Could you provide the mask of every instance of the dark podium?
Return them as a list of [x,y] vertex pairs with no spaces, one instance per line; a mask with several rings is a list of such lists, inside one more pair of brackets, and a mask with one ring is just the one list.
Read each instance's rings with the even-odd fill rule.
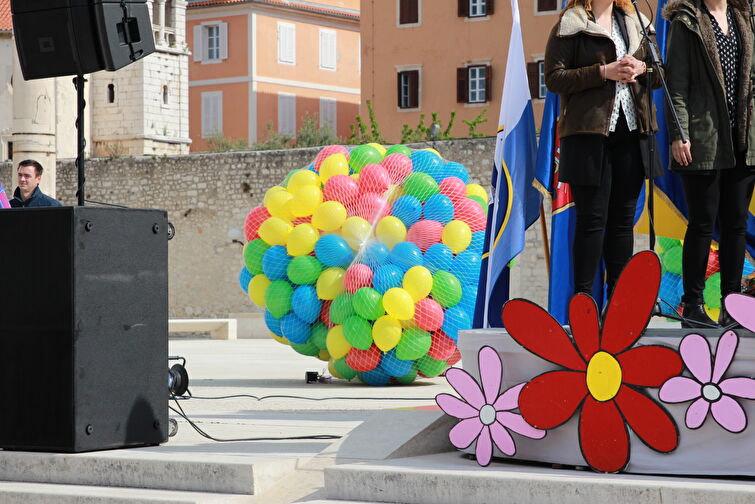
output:
[[90,207],[52,207],[48,208],[0,210],[0,231],[4,237],[0,250],[3,283],[0,287],[0,449],[75,452],[160,444],[168,439],[167,341],[168,312],[167,275],[168,221],[165,211]]

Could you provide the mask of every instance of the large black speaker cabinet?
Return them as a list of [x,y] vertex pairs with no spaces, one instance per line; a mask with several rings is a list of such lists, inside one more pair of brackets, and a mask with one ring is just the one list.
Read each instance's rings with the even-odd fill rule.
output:
[[91,73],[101,70],[117,70],[155,51],[151,22],[146,0],[86,0],[11,0],[14,34],[22,72],[26,80],[59,76]]
[[0,229],[5,237],[0,247],[0,262],[3,281],[0,297],[0,449],[73,452],[158,444],[167,441],[168,415],[168,381],[167,342],[168,320],[167,269],[167,216],[165,211],[87,207],[53,207],[0,210]]

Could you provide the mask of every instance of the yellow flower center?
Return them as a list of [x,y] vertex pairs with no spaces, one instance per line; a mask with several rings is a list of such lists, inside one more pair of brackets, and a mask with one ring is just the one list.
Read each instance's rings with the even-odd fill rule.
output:
[[588,389],[593,398],[598,401],[604,402],[614,398],[618,392],[622,382],[622,372],[621,367],[617,360],[609,353],[601,351],[594,354],[587,366],[586,380]]

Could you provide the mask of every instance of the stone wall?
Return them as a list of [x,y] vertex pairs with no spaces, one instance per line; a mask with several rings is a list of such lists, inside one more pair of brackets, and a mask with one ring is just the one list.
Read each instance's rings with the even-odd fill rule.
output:
[[[245,296],[238,286],[237,276],[242,264],[243,230],[244,219],[250,209],[260,204],[266,190],[279,183],[290,170],[307,166],[314,159],[318,148],[276,151],[209,154],[194,154],[185,156],[127,157],[115,159],[95,159],[87,161],[87,195],[88,199],[136,207],[153,207],[167,210],[178,234],[169,244],[170,316],[176,318],[209,317],[225,317],[230,313],[256,311],[256,307]],[[512,297],[525,297],[545,306],[547,299],[547,277],[539,222],[527,232],[525,252],[518,259],[512,272]],[[461,162],[469,168],[473,182],[489,185],[495,138],[438,142],[434,146],[445,158]],[[76,171],[72,159],[58,162],[57,180],[58,198],[65,204],[75,204]],[[0,165],[0,183],[9,188],[11,179],[11,165],[6,163]],[[422,149],[430,144],[413,146]]]

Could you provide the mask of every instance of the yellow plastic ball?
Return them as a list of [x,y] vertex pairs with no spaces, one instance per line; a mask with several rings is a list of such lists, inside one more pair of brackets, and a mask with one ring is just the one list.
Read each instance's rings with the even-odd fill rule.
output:
[[319,298],[325,300],[333,300],[344,291],[344,278],[345,272],[343,268],[336,267],[332,267],[324,270],[321,274],[316,283],[316,291]]
[[263,199],[263,206],[268,207],[268,204],[270,199],[274,193],[281,191],[286,191],[285,187],[279,186],[274,186],[267,190]]
[[375,142],[367,144],[369,145],[377,150],[381,155],[381,156],[385,157],[386,152],[386,148],[380,144],[378,143],[373,143]]
[[707,306],[705,306],[705,311],[708,316],[714,321],[718,321],[719,315],[720,317],[720,308],[710,308]]
[[330,355],[328,351],[323,349],[324,350],[320,350],[318,355],[317,358],[323,361],[328,362],[330,359]]
[[347,211],[343,204],[336,201],[328,201],[321,204],[314,212],[312,218],[312,224],[317,228],[329,232],[334,231],[341,227],[347,217]]
[[292,225],[288,220],[277,217],[268,217],[260,226],[258,230],[259,236],[269,245],[286,245],[289,235],[293,229]]
[[349,176],[354,180],[354,181],[358,183],[360,175],[359,173],[354,173]]
[[391,288],[384,294],[383,301],[383,305],[387,314],[399,320],[409,320],[413,318],[415,312],[413,300],[409,292],[402,288]]
[[288,181],[287,188],[293,195],[299,188],[307,186],[314,186],[318,188],[321,188],[320,178],[316,172],[307,169],[305,170],[301,170],[293,174]]
[[258,306],[263,308],[266,306],[265,301],[265,292],[271,281],[263,274],[258,274],[251,279],[249,284],[248,291],[250,299]]
[[471,230],[468,224],[459,220],[455,220],[448,223],[444,228],[442,234],[442,242],[451,249],[451,250],[455,255],[465,250],[471,242],[472,236]]
[[415,303],[428,296],[433,286],[433,280],[432,273],[426,268],[422,266],[414,266],[408,270],[404,276],[402,284],[404,290],[407,291]]
[[432,148],[425,148],[419,150],[423,150],[431,152],[435,154],[441,159],[443,159],[442,155],[436,150]]
[[331,358],[328,363],[328,368],[331,375],[336,378],[343,379],[344,379],[343,376],[338,373],[334,365],[335,361]]
[[293,218],[294,216],[291,209],[293,199],[293,195],[287,191],[277,191],[270,195],[266,207],[271,215],[272,216],[278,217],[289,220]]
[[289,235],[287,243],[287,251],[289,255],[294,256],[306,255],[312,252],[320,236],[319,232],[311,224],[303,223],[294,227]]
[[402,187],[398,185],[391,184],[388,189],[383,195],[389,204],[393,204],[399,198],[404,195]]
[[354,216],[348,218],[345,220],[341,229],[341,235],[353,250],[358,250],[372,238],[372,226],[367,220],[361,217]]
[[320,166],[319,176],[322,183],[325,184],[330,177],[337,175],[349,175],[349,168],[348,161],[345,155],[341,153],[337,153],[330,156],[325,159]]
[[376,320],[373,325],[372,332],[373,340],[378,348],[383,352],[387,352],[396,346],[401,339],[402,331],[401,323],[395,318],[388,315],[384,315]]
[[312,185],[305,185],[295,190],[290,206],[290,210],[294,217],[306,217],[312,215],[321,204],[322,202],[322,193],[319,187]]
[[326,347],[328,352],[333,359],[339,359],[345,356],[352,347],[346,339],[343,333],[343,329],[341,325],[336,325],[329,330],[326,337]]
[[269,332],[270,336],[275,340],[280,343],[286,345],[290,345],[290,343],[286,338],[282,336],[278,336],[275,334],[271,332]]
[[468,184],[467,187],[467,193],[466,191],[467,196],[477,196],[483,199],[486,205],[488,202],[488,194],[486,190],[481,186],[477,184]]
[[376,235],[377,239],[387,246],[390,251],[396,244],[405,240],[407,234],[407,230],[403,222],[395,216],[386,216],[379,221],[376,227]]

